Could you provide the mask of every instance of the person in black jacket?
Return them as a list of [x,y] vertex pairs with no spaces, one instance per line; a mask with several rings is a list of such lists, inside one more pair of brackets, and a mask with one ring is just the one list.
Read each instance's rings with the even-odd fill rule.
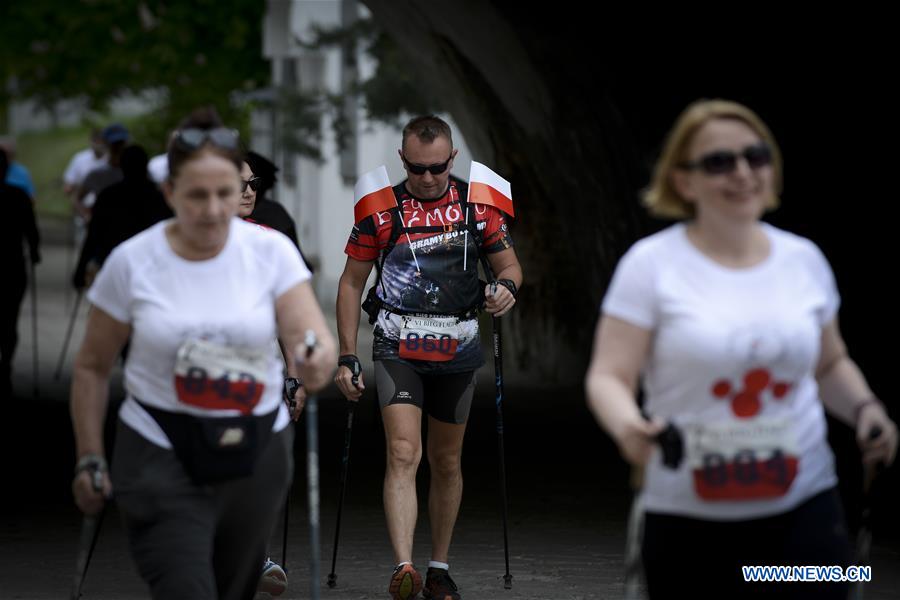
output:
[[115,247],[124,241],[160,221],[172,217],[172,212],[156,185],[147,176],[148,156],[142,147],[135,145],[124,148],[121,157],[121,166],[123,173],[123,180],[101,191],[93,209],[93,215],[73,279],[75,289],[82,289],[90,285],[94,275]]
[[24,297],[27,282],[26,261],[23,249],[23,242],[27,242],[29,249],[29,258],[34,265],[40,261],[39,236],[31,200],[27,193],[21,189],[4,183],[9,165],[8,157],[4,151],[0,151],[0,204],[3,208],[3,217],[0,221],[0,256],[2,256],[2,270],[3,290],[0,294],[0,401],[12,396],[11,376],[13,355],[18,342],[17,325],[21,303]]
[[[312,268],[300,249],[293,220],[281,204],[273,201],[262,199],[263,195],[274,186],[277,167],[269,160],[254,152],[248,152],[244,157],[240,171],[241,183],[241,196],[237,215],[243,219],[266,229],[278,231],[290,239],[300,252],[302,258],[312,274]],[[257,590],[275,596],[281,595],[287,587],[287,576],[281,565],[267,557],[263,569]],[[291,416],[293,420],[297,420],[306,400],[307,392],[301,384],[294,388]],[[299,383],[298,374],[290,353],[282,346],[286,368],[286,380],[285,389],[289,388],[288,380]]]
[[315,270],[300,246],[298,240],[295,222],[283,205],[266,197],[277,181],[276,174],[279,168],[265,157],[253,151],[248,151],[243,159],[251,172],[251,177],[256,179],[256,189],[251,191],[255,192],[254,203],[249,216],[241,215],[246,220],[277,230],[287,235],[298,249],[310,272],[314,274]]

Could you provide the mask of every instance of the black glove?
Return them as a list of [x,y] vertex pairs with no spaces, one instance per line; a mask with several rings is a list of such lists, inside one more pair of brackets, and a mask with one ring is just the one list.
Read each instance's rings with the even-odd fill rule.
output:
[[291,377],[287,377],[284,381],[284,399],[292,411],[296,405],[295,397],[297,390],[302,386],[302,382],[299,378]]
[[510,279],[500,279],[496,281],[496,283],[505,287],[510,291],[514,298],[516,297],[517,293],[517,289],[516,285],[514,281]]
[[338,362],[338,367],[345,366],[351,370],[352,376],[352,382],[355,387],[358,383],[359,376],[361,373],[361,364],[357,356],[352,354],[348,354],[346,355],[340,355]]

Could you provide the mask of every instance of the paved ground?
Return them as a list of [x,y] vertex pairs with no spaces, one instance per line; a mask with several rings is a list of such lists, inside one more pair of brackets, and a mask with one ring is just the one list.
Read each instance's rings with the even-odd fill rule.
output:
[[[466,488],[452,553],[453,573],[466,599],[512,600],[621,598],[624,521],[629,502],[625,469],[586,411],[576,385],[569,389],[508,389],[506,410],[512,590],[503,590],[504,559],[497,479],[497,456],[491,378],[484,376],[473,410],[464,459]],[[38,335],[41,377],[39,395],[32,399],[30,302],[27,297],[20,326],[22,341],[17,355],[15,385],[18,400],[2,408],[0,439],[5,464],[0,500],[0,599],[65,599],[71,587],[80,523],[68,490],[73,454],[67,403],[70,362],[82,334],[85,306],[81,307],[68,359],[59,382],[52,378],[75,297],[64,285],[72,262],[63,243],[46,247],[39,271]],[[383,598],[392,562],[381,507],[380,488],[384,462],[384,440],[371,397],[366,398],[357,411],[349,492],[344,512],[335,590],[323,585],[330,568],[339,479],[339,463],[346,407],[332,390],[322,395],[320,424],[322,493],[321,598],[332,600]],[[84,599],[108,600],[149,598],[130,561],[115,509],[107,516],[84,588]],[[287,564],[291,586],[283,598],[309,598],[304,441],[301,427],[295,447],[298,469],[291,500]],[[866,599],[900,598],[900,542],[876,537],[873,555],[874,582],[866,589]],[[428,526],[422,503],[414,557],[422,565],[428,560]],[[281,525],[271,543],[272,557],[281,559]],[[64,241],[64,231],[44,226],[51,240]],[[703,580],[672,583],[689,589]],[[427,470],[420,473],[420,492],[427,483]]]

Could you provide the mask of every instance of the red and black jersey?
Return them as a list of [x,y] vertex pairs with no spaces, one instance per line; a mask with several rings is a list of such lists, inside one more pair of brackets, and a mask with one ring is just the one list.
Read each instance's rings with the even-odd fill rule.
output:
[[[447,192],[438,199],[426,200],[416,198],[409,193],[403,181],[392,189],[402,211],[395,209],[374,214],[354,226],[345,249],[347,255],[361,261],[381,260],[381,253],[390,246],[393,235],[397,240],[384,259],[378,295],[387,305],[409,312],[436,314],[458,314],[478,305],[481,294],[477,268],[479,253],[494,253],[512,247],[504,213],[491,206],[464,202],[468,189],[467,182],[451,177]],[[394,222],[395,217],[401,219],[399,230]],[[470,227],[466,227],[467,211]]]

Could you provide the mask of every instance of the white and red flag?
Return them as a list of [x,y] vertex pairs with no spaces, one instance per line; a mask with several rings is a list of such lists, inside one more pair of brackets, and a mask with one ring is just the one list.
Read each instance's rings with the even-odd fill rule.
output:
[[362,175],[355,184],[354,191],[355,204],[354,209],[354,218],[356,223],[375,213],[385,211],[398,205],[391,187],[386,167],[383,165]]
[[483,164],[472,160],[469,180],[468,201],[470,203],[491,205],[513,217],[514,213],[510,183]]

